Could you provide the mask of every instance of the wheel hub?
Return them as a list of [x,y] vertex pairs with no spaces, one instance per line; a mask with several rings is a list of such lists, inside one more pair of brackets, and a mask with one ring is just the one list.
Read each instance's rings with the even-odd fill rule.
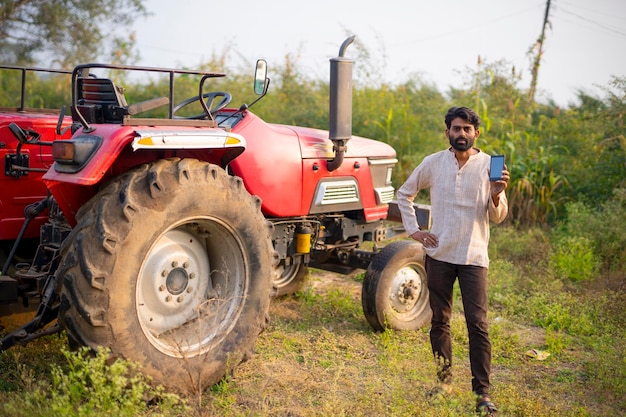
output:
[[415,286],[413,281],[411,281],[408,283],[403,284],[403,298],[406,300],[414,300],[417,293]]
[[390,290],[390,299],[392,308],[399,312],[409,311],[414,307],[420,298],[422,283],[420,276],[413,268],[407,267],[399,270],[394,277],[392,283]]
[[189,282],[189,275],[185,269],[181,267],[177,267],[169,272],[166,279],[166,288],[169,293],[173,295],[178,295],[184,292]]

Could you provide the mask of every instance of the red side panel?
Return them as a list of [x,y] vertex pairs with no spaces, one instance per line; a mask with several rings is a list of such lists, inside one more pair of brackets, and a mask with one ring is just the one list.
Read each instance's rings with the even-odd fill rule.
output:
[[280,217],[297,216],[306,213],[302,208],[302,162],[299,138],[289,127],[269,125],[252,113],[248,113],[247,117],[233,128],[233,132],[243,135],[247,144],[246,151],[229,164],[234,174],[243,178],[246,187],[251,194],[259,196],[262,200],[262,209],[265,215],[271,217]]
[[[49,142],[58,139],[69,139],[69,131],[62,136],[57,135],[56,129],[59,116],[55,114],[0,112],[0,161],[2,168],[0,175],[0,240],[12,240],[17,237],[24,221],[24,210],[27,205],[40,201],[47,196],[47,190],[42,180],[43,172],[32,171],[17,178],[6,174],[9,155],[15,154],[18,142],[7,126],[13,121],[24,130],[33,130],[40,134],[40,141]],[[21,153],[27,155],[29,160],[28,167],[43,171],[52,165],[51,147],[45,146],[22,145]],[[47,220],[47,213],[44,212],[34,219],[24,235],[28,238],[39,236],[39,228]],[[71,119],[65,118],[62,128],[66,127],[71,123]]]
[[366,158],[344,158],[343,162],[340,167],[330,173],[327,169],[327,160],[319,159],[308,159],[303,161],[304,180],[303,185],[304,207],[305,213],[309,213],[316,189],[319,181],[323,179],[340,177],[345,178],[354,178],[359,186],[360,195],[363,208],[376,206],[376,203],[368,163]]

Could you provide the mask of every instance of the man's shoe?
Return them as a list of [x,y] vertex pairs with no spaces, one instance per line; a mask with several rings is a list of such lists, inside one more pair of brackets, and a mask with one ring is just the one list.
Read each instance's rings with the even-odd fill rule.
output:
[[498,409],[491,400],[489,396],[482,396],[478,398],[476,405],[476,412],[479,416],[484,417],[497,417],[498,413]]

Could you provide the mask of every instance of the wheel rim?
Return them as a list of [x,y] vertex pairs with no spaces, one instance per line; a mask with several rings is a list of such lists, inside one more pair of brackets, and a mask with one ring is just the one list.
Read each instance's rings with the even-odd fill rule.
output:
[[396,316],[400,316],[404,320],[409,320],[413,317],[418,315],[422,311],[425,306],[424,295],[426,288],[423,282],[422,277],[416,269],[409,266],[405,266],[397,271],[392,280],[389,292],[390,306]]
[[142,330],[152,345],[165,354],[176,357],[191,357],[208,351],[232,329],[245,302],[245,296],[248,286],[248,272],[245,267],[245,249],[235,233],[223,223],[207,219],[195,219],[180,224],[166,231],[157,238],[145,257],[138,276],[136,292],[136,311]]
[[294,263],[286,267],[283,262],[276,267],[275,274],[274,285],[278,288],[283,288],[291,282],[297,277],[299,271],[303,264],[298,264]]

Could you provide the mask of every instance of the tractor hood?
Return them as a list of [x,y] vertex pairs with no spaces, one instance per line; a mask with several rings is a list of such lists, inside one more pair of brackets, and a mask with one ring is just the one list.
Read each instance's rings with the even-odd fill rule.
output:
[[[329,138],[328,131],[312,128],[293,126],[281,126],[291,130],[298,136],[300,143],[302,155],[302,159],[328,159],[334,157],[333,143]],[[388,158],[396,158],[396,152],[390,145],[376,140],[356,136],[352,136],[347,146],[345,154],[345,158],[360,158],[364,157],[369,159]]]

